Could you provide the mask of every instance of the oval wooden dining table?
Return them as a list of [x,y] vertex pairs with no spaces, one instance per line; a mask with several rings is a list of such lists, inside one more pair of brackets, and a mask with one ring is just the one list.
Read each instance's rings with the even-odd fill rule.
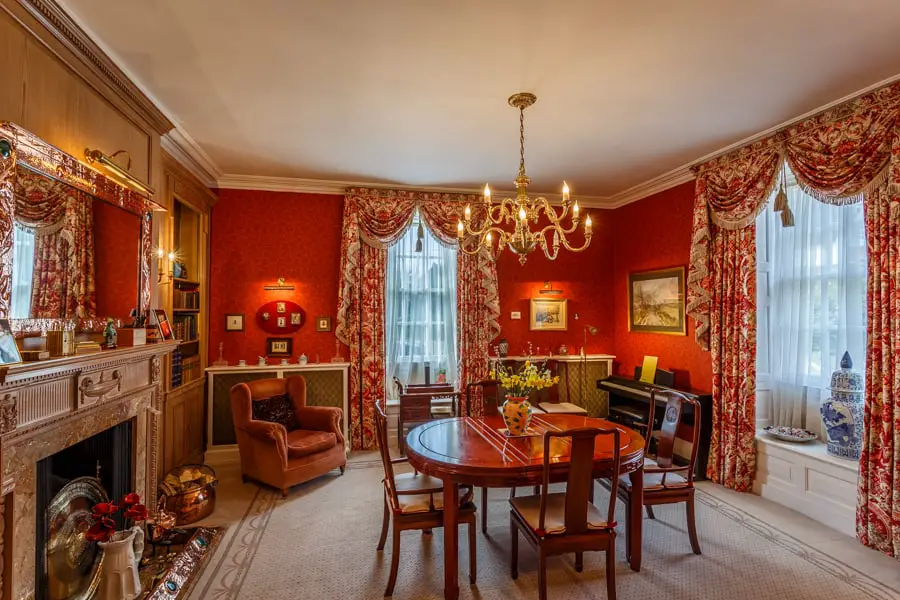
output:
[[[458,496],[460,483],[486,487],[511,487],[536,485],[542,482],[544,446],[543,432],[587,427],[614,428],[620,429],[620,472],[614,475],[611,437],[599,437],[595,445],[593,477],[597,478],[628,475],[632,485],[631,502],[627,509],[626,530],[626,553],[632,570],[640,570],[643,491],[643,469],[644,439],[638,432],[603,419],[572,415],[554,415],[543,414],[534,416],[529,429],[535,434],[523,437],[508,437],[501,432],[506,427],[501,416],[463,417],[433,421],[417,427],[408,432],[406,450],[409,464],[419,471],[443,479],[444,509],[444,546],[445,600],[456,600],[459,594],[458,579]],[[557,438],[551,442],[550,482],[565,481],[569,469],[570,445],[565,439]]]

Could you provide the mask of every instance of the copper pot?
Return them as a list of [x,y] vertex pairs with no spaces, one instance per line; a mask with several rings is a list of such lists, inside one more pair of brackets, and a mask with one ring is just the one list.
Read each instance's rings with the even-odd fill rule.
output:
[[215,510],[215,482],[189,491],[169,496],[162,494],[165,499],[165,507],[166,511],[174,514],[176,519],[176,525],[181,526],[190,524],[208,517]]

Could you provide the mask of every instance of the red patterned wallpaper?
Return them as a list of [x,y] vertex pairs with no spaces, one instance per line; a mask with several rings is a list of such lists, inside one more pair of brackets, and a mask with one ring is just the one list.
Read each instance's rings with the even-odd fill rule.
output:
[[[688,264],[693,183],[688,183],[616,210],[592,210],[594,237],[590,249],[577,255],[563,251],[555,262],[534,254],[523,267],[513,255],[505,251],[498,264],[501,316],[501,337],[508,339],[511,354],[520,354],[530,340],[535,350],[567,344],[571,353],[577,352],[582,342],[584,324],[598,327],[598,336],[588,337],[587,352],[617,354],[616,367],[619,374],[630,374],[645,354],[659,355],[661,368],[675,370],[678,385],[710,390],[711,366],[708,353],[701,352],[690,337],[635,333],[627,331],[627,273]],[[304,308],[308,320],[294,337],[294,355],[304,352],[314,361],[316,351],[325,362],[334,354],[334,334],[315,332],[315,316],[335,316],[340,260],[340,236],[343,202],[340,196],[235,190],[222,190],[212,216],[210,339],[210,361],[217,359],[219,342],[225,342],[225,358],[234,364],[240,357],[252,362],[265,351],[266,334],[254,325],[254,314],[262,303],[278,299],[293,300]],[[538,297],[544,281],[549,281],[568,299],[569,327],[566,332],[533,332],[529,330],[529,298]],[[244,312],[246,333],[224,333],[224,314],[234,312]],[[298,287],[295,292],[264,292],[263,286],[281,276]],[[510,311],[522,312],[520,321],[510,319]]]
[[[572,253],[561,249],[556,261],[548,261],[540,249],[534,252],[523,267],[515,255],[505,250],[498,263],[501,337],[507,339],[511,356],[525,353],[529,340],[535,352],[546,353],[549,346],[556,355],[562,343],[568,345],[570,355],[577,353],[582,344],[585,324],[598,328],[597,336],[588,336],[587,353],[614,353],[614,333],[611,318],[614,300],[612,292],[613,274],[612,266],[613,248],[613,216],[612,211],[593,209],[591,213],[594,234],[590,248],[581,253]],[[568,330],[559,332],[529,331],[530,298],[541,298],[539,293],[545,281],[549,281],[555,289],[561,289],[563,293],[560,297],[568,299]],[[511,311],[521,311],[521,320],[511,320]],[[578,243],[581,233],[573,235],[573,242]]]
[[138,295],[138,270],[140,251],[140,217],[101,200],[93,200],[92,207],[94,222],[95,268],[95,290],[97,306],[97,316],[101,318],[112,317],[121,319],[125,323],[129,323],[131,310],[136,307]]
[[629,332],[627,325],[627,284],[629,272],[649,270],[688,265],[689,260],[694,182],[689,182],[613,211],[613,227],[616,233],[613,282],[615,305],[613,324],[617,374],[631,376],[635,367],[641,364],[644,355],[658,355],[660,368],[675,371],[676,385],[709,391],[711,387],[711,360],[708,352],[702,352],[693,339],[693,321],[688,322],[688,336],[677,336]]
[[[336,310],[340,260],[340,239],[343,204],[343,196],[224,189],[219,191],[219,199],[212,211],[211,238],[209,363],[218,358],[218,343],[225,342],[225,358],[233,365],[242,358],[254,365],[258,355],[265,354],[267,334],[255,324],[256,310],[268,301],[290,300],[299,304],[306,313],[306,320],[298,332],[288,336],[293,338],[293,361],[304,352],[312,363],[318,353],[321,362],[328,362],[335,353],[334,319]],[[245,332],[224,332],[225,316],[229,313],[245,313]],[[297,287],[294,291],[264,291],[263,286],[274,283],[279,276]],[[332,332],[316,332],[315,319],[319,316],[331,316]],[[269,363],[274,364],[281,359],[269,358]],[[349,353],[344,348],[341,352],[346,359]]]

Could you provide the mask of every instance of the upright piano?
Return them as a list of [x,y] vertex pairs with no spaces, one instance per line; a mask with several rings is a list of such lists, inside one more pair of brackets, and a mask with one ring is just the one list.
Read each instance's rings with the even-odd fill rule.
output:
[[[709,453],[712,423],[712,395],[708,392],[680,389],[674,386],[674,375],[671,371],[657,370],[653,384],[648,384],[640,381],[641,367],[636,367],[634,378],[612,376],[596,380],[596,387],[609,393],[609,419],[613,421],[642,431],[646,430],[651,392],[654,388],[662,392],[669,390],[677,391],[698,400],[701,407],[701,416],[699,425],[694,417],[692,407],[687,407],[684,414],[684,420],[687,430],[678,432],[678,439],[691,440],[693,427],[700,426],[699,444],[695,469],[695,479],[705,479]],[[662,421],[666,399],[664,394],[657,393],[654,430],[658,429]],[[686,442],[675,446],[676,457],[689,458],[690,444]]]

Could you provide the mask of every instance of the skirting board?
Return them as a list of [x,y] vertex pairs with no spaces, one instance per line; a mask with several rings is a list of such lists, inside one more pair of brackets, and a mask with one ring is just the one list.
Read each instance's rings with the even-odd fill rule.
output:
[[803,514],[851,537],[856,535],[855,527],[857,495],[858,463],[833,457],[827,454],[824,443],[794,444],[775,440],[761,433],[757,438],[758,457],[754,493]]

